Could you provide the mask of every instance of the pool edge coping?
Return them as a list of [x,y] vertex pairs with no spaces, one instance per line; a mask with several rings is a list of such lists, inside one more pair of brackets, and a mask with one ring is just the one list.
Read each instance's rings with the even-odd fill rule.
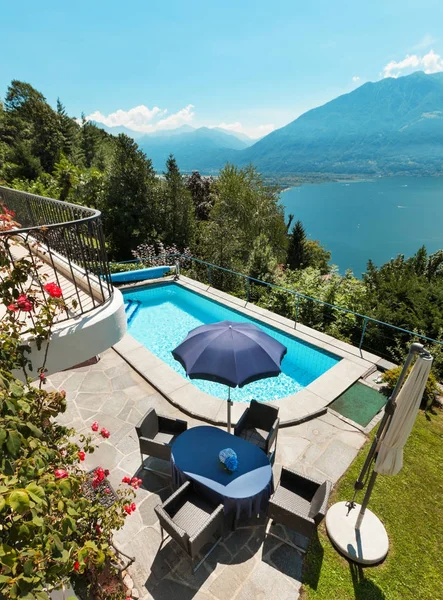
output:
[[[181,275],[179,279],[168,277],[122,286],[125,290],[161,283],[174,283],[262,322],[284,333],[320,349],[333,354],[341,360],[301,391],[281,399],[272,401],[272,405],[279,407],[280,424],[282,427],[295,425],[325,413],[330,403],[357,381],[376,368],[380,357],[364,352],[365,358],[356,355],[361,353],[357,348],[327,335],[302,325],[221,291]],[[127,332],[123,339],[114,346],[118,354],[167,399],[170,403],[190,416],[217,425],[226,425],[226,401],[203,392],[152,353]],[[236,423],[248,404],[236,401],[232,408],[232,422]],[[303,405],[309,405],[308,411]]]

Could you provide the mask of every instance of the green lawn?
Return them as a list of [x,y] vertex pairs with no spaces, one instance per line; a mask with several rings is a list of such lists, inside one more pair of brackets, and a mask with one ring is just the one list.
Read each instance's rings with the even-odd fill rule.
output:
[[[379,476],[368,507],[384,522],[390,541],[389,553],[383,564],[375,567],[357,568],[336,552],[327,536],[324,523],[320,526],[317,539],[313,539],[305,561],[303,595],[304,600],[443,600],[443,410],[438,410],[427,418],[421,410],[404,451],[404,466],[400,473],[394,477]],[[337,485],[331,498],[331,504],[337,501],[351,499],[353,491],[353,484],[360,470],[369,447],[367,443],[350,468]],[[356,501],[361,502],[363,495],[361,491]]]

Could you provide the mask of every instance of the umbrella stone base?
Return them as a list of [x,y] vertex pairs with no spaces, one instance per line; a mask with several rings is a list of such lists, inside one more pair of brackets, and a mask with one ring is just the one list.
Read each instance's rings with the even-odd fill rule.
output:
[[354,562],[366,565],[375,564],[381,562],[387,554],[389,546],[389,541],[385,528],[376,515],[367,508],[359,531],[354,529],[361,507],[358,503],[349,513],[345,502],[339,502],[330,507],[326,515],[326,527],[328,535],[332,542],[341,553]]

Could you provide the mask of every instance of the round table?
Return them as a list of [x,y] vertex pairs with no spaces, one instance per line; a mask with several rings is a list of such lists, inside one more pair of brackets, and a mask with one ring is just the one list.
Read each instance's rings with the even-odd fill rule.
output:
[[[242,512],[250,517],[254,514],[259,514],[266,506],[273,489],[272,467],[266,454],[258,447],[243,439],[211,426],[199,426],[187,430],[178,436],[172,446],[171,460],[173,485],[176,489],[187,480],[192,480],[201,493],[214,501],[223,503],[225,513],[234,511],[237,520]],[[220,450],[230,447],[237,453],[238,467],[232,474],[228,473],[220,463],[218,457]]]

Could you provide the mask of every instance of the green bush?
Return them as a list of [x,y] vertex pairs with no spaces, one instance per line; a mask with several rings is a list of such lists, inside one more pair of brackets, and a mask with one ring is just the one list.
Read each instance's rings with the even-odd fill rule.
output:
[[144,268],[143,264],[138,263],[109,263],[109,269],[110,273],[119,273],[123,272],[132,271]]
[[[431,372],[428,379],[421,404],[421,408],[428,409],[434,401],[436,392],[439,391],[437,380],[434,374]],[[398,366],[383,373],[382,380],[386,385],[386,392],[390,395],[393,391],[402,370],[402,366]],[[408,376],[412,367],[408,371]]]

